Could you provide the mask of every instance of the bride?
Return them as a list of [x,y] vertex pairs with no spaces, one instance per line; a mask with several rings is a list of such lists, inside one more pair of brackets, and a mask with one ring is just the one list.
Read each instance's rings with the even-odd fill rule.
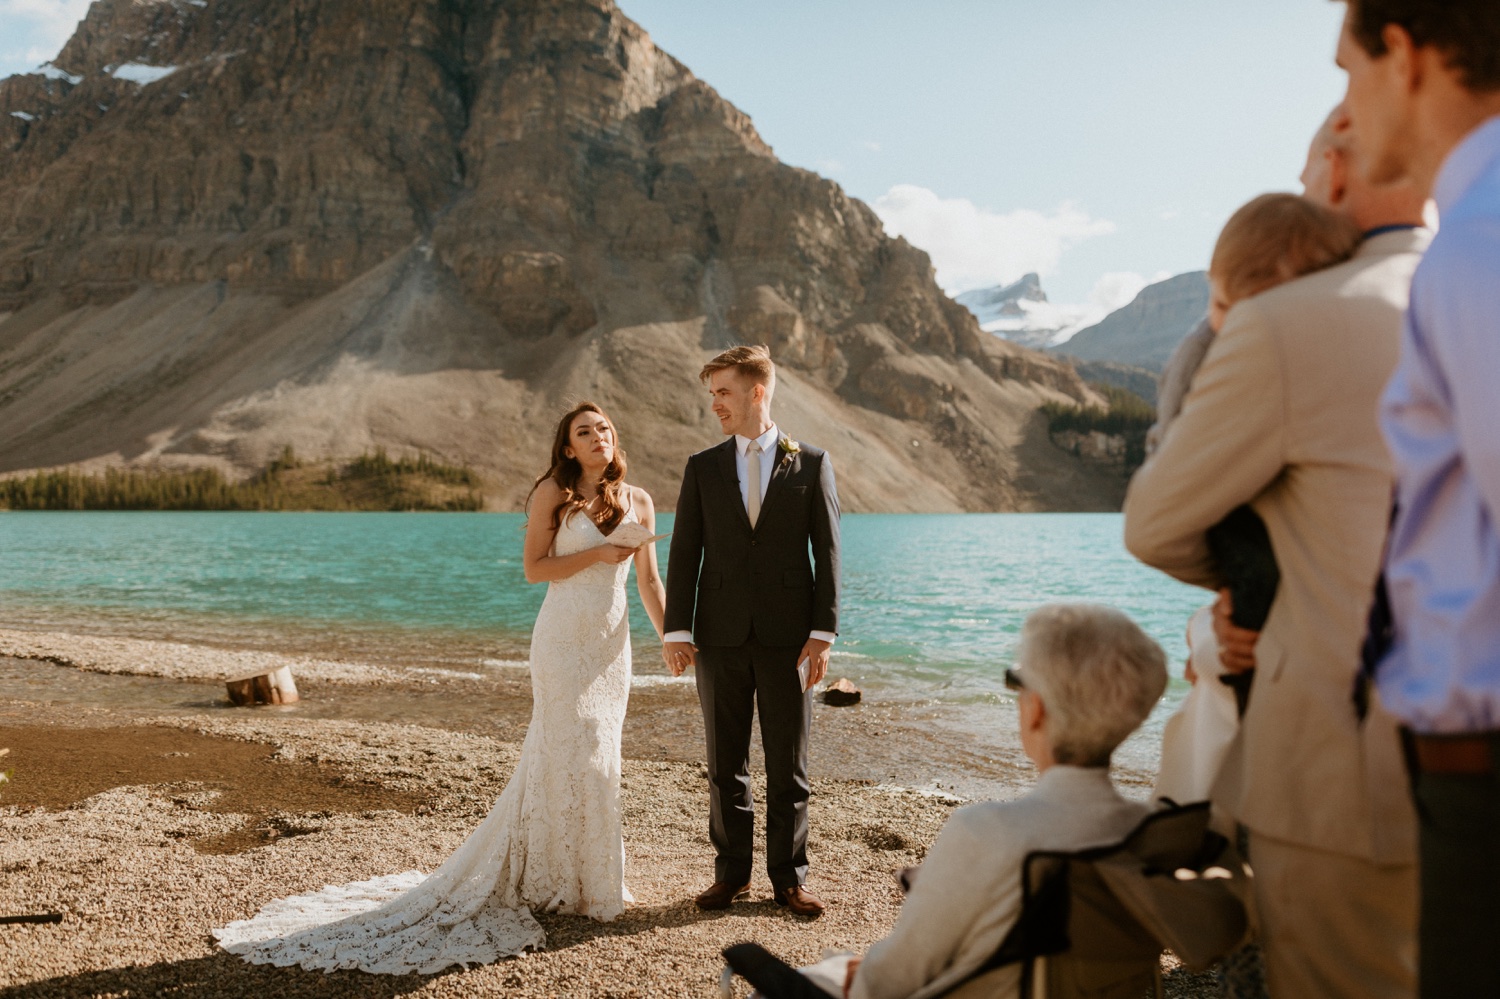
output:
[[625,579],[633,556],[641,600],[659,636],[662,632],[664,596],[654,549],[654,508],[649,494],[624,482],[626,463],[612,423],[598,406],[584,401],[563,417],[556,431],[549,470],[537,479],[529,499],[524,554],[526,580],[550,584],[532,634],[530,661],[534,706],[517,768],[486,819],[431,876],[410,871],[271,902],[253,917],[212,931],[221,946],[251,962],[327,970],[358,968],[376,974],[435,973],[449,966],[483,963],[545,946],[545,935],[530,910],[572,913],[610,922],[630,899],[623,882],[624,855],[619,798],[621,733],[630,684],[631,660]]

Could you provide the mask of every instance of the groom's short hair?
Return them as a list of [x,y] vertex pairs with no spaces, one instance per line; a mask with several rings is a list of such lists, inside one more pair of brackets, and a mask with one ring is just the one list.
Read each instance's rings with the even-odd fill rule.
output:
[[769,348],[763,345],[740,345],[721,352],[706,363],[700,373],[700,381],[705,382],[717,371],[733,369],[753,382],[766,386],[769,391],[775,386],[775,366],[771,359]]

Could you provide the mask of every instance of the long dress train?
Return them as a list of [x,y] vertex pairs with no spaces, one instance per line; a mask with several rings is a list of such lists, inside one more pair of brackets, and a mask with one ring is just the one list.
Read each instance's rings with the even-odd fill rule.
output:
[[[549,587],[533,630],[530,661],[534,707],[516,770],[486,819],[431,876],[412,870],[272,902],[253,917],[211,931],[222,947],[252,962],[326,970],[357,968],[372,973],[435,973],[449,966],[485,963],[545,946],[545,934],[530,910],[574,913],[609,922],[621,913],[629,896],[623,884],[624,853],[619,798],[621,733],[629,691],[631,663],[625,587],[629,560],[618,565],[596,564]],[[591,518],[579,513],[559,527],[553,551],[563,556],[599,545],[605,538]]]

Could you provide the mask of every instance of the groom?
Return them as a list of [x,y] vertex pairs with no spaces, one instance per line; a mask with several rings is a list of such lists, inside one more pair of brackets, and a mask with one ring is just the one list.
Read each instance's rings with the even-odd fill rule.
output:
[[[776,903],[803,917],[820,916],[825,904],[806,887],[809,783],[807,768],[812,686],[824,677],[837,628],[839,573],[839,511],[831,460],[820,450],[783,436],[769,417],[776,372],[766,346],[738,346],[713,357],[700,372],[727,440],[688,459],[677,505],[669,558],[663,657],[674,676],[694,665],[705,725],[711,794],[710,837],[716,851],[715,882],[695,899],[701,909],[723,909],[748,892],[752,867],[754,807],[748,771],[752,718],[758,704],[767,778],[767,865]],[[797,666],[805,660],[808,674],[804,685]]]

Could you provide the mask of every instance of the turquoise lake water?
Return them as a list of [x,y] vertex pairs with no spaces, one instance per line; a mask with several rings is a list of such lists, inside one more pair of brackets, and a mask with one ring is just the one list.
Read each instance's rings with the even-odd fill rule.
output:
[[[524,658],[530,628],[545,588],[525,583],[519,558],[524,518],[519,514],[75,513],[0,513],[0,625],[212,641],[218,644],[293,649],[304,644],[374,658],[483,665],[487,660]],[[1118,514],[975,514],[967,515],[848,515],[843,519],[844,565],[841,630],[832,670],[886,696],[927,703],[979,704],[1004,699],[1000,669],[1011,663],[1019,627],[1029,609],[1054,600],[1089,600],[1115,605],[1132,615],[1181,664],[1185,619],[1209,596],[1139,565],[1123,548]],[[661,673],[654,633],[636,601],[633,615],[639,673]],[[1186,689],[1174,664],[1173,701]]]

